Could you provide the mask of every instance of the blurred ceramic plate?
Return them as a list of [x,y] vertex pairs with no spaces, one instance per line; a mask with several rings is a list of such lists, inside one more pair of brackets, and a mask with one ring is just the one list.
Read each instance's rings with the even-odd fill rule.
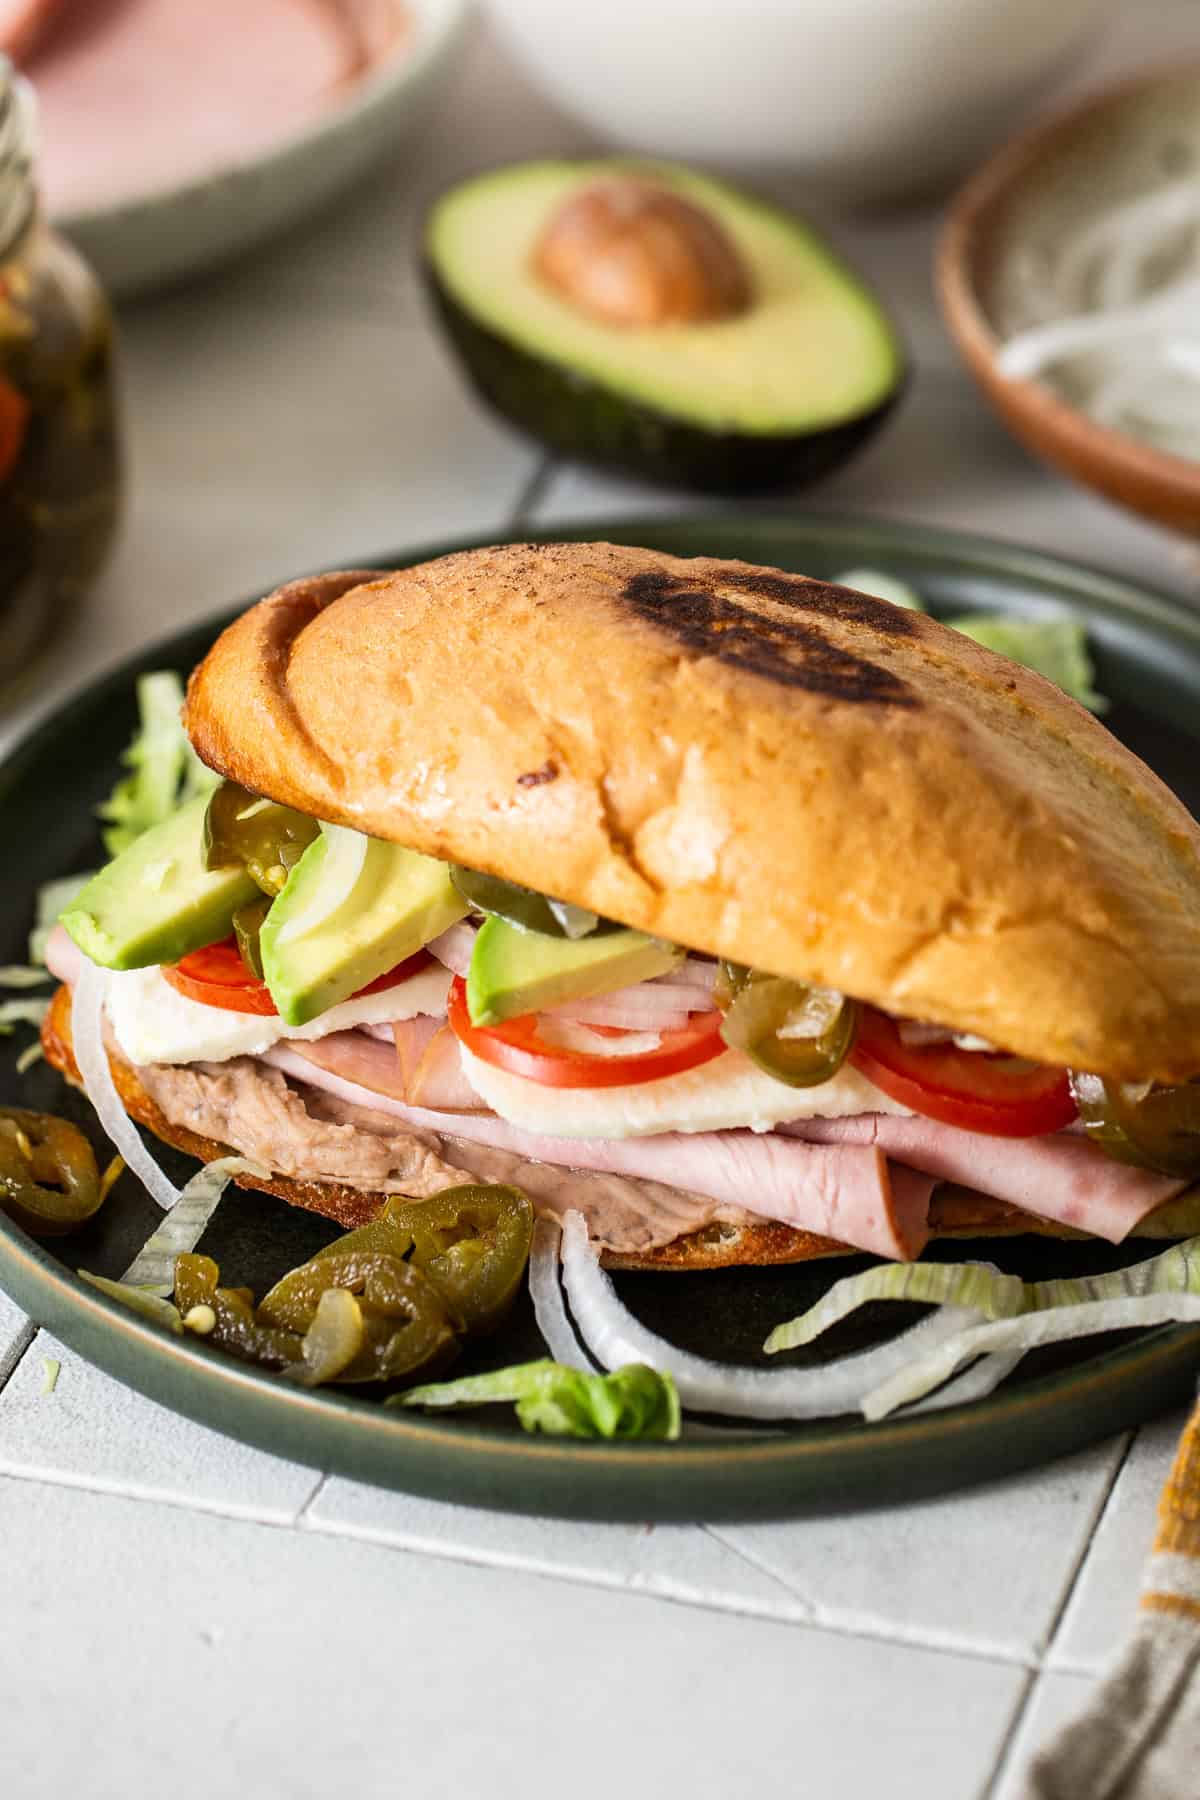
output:
[[[194,176],[155,186],[130,179],[127,191],[98,204],[53,211],[54,223],[75,241],[114,295],[126,296],[198,273],[234,257],[324,205],[423,126],[449,67],[467,15],[467,0],[403,0],[404,31],[366,69],[302,123],[283,128],[277,139]],[[36,57],[29,73],[37,90],[38,72]]]

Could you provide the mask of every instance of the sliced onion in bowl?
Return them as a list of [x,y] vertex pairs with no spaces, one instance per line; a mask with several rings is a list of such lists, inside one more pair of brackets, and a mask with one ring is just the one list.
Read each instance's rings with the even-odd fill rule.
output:
[[568,1211],[563,1222],[563,1275],[571,1309],[584,1342],[606,1370],[639,1361],[673,1376],[683,1405],[691,1410],[751,1418],[810,1419],[858,1411],[869,1394],[978,1320],[972,1309],[946,1306],[879,1346],[816,1367],[764,1370],[717,1363],[677,1348],[643,1326],[622,1304],[608,1275],[600,1267],[598,1251],[590,1244],[584,1219],[578,1211]]
[[350,896],[363,871],[370,841],[368,837],[347,827],[323,824],[322,831],[325,848],[321,879],[309,902],[283,924],[277,933],[276,942],[282,945],[306,934],[335,914]]
[[83,957],[72,996],[72,1034],[74,1053],[88,1098],[96,1112],[101,1125],[127,1165],[161,1206],[168,1211],[179,1200],[180,1192],[147,1149],[134,1122],[130,1119],[113,1080],[104,1041],[104,1015],[108,984],[107,972]]

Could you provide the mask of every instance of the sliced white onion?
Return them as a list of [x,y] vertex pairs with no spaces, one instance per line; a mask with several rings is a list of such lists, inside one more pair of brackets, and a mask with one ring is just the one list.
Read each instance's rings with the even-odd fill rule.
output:
[[[580,1024],[603,1025],[627,1030],[664,1031],[682,1029],[687,1023],[691,1007],[688,1001],[688,990],[657,988],[654,983],[639,984],[587,999],[565,1002],[545,1010],[542,1019],[560,1019]],[[698,990],[690,990],[698,996],[695,1010],[711,1011],[710,999]]]
[[323,823],[322,830],[325,852],[321,868],[321,877],[308,903],[286,921],[277,933],[276,942],[282,945],[308,933],[336,913],[349,897],[362,874],[370,842],[368,837],[349,828]]
[[678,966],[655,978],[648,985],[695,987],[703,990],[711,996],[717,973],[717,963],[688,955]]
[[108,982],[108,974],[85,957],[81,963],[72,998],[72,1035],[74,1052],[86,1093],[106,1133],[127,1164],[157,1202],[167,1211],[175,1205],[181,1194],[146,1148],[115,1087],[104,1043],[104,1013]]
[[467,920],[461,920],[426,945],[427,951],[456,975],[465,979],[468,973],[478,927]]
[[898,1369],[865,1396],[862,1409],[867,1418],[878,1419],[941,1386],[962,1365],[988,1352],[1022,1353],[1047,1344],[1108,1332],[1200,1320],[1200,1295],[1184,1292],[1158,1292],[1149,1294],[1068,1305],[960,1328],[936,1345],[924,1344]]
[[1165,242],[1200,223],[1200,189],[1194,180],[1181,180],[1098,215],[1066,242],[1055,271],[1065,306],[1076,308],[1087,302],[1089,277],[1098,270],[1095,299],[1105,308],[1135,300],[1147,262],[1162,253]]
[[928,1397],[909,1409],[913,1413],[926,1412],[975,1401],[988,1395],[1008,1376],[1022,1359],[1025,1352],[1018,1350],[1009,1352],[995,1352],[980,1358],[955,1378]]
[[594,1366],[579,1344],[568,1316],[560,1285],[559,1270],[561,1229],[557,1221],[540,1217],[535,1223],[529,1262],[529,1288],[538,1327],[555,1362],[590,1373],[594,1373]]
[[140,1250],[122,1278],[127,1283],[167,1298],[173,1292],[175,1260],[180,1255],[194,1251],[232,1177],[241,1172],[265,1177],[269,1172],[259,1165],[240,1156],[230,1156],[207,1163],[181,1189],[177,1202]]
[[572,1209],[564,1217],[563,1275],[573,1315],[585,1344],[608,1371],[632,1362],[641,1362],[673,1376],[683,1405],[692,1410],[752,1418],[809,1419],[857,1411],[868,1394],[952,1337],[959,1335],[979,1316],[968,1308],[944,1307],[882,1345],[817,1367],[767,1371],[716,1363],[680,1349],[648,1330],[623,1306],[608,1275],[600,1267],[598,1251],[590,1244],[583,1215]]
[[1138,304],[1064,318],[1017,333],[1005,343],[995,360],[1001,373],[1011,378],[1026,379],[1038,377],[1049,365],[1089,351],[1101,351],[1150,337],[1157,331],[1176,326],[1183,332],[1200,317],[1200,279],[1191,279],[1173,284]]
[[630,1030],[616,1038],[601,1034],[589,1026],[563,1018],[554,1018],[542,1013],[539,1017],[539,1037],[547,1046],[586,1055],[616,1057],[643,1054],[658,1048],[661,1042],[661,1035],[658,1031]]

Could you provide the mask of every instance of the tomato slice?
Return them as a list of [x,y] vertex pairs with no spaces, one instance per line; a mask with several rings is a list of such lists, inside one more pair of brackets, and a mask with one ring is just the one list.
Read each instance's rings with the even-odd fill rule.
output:
[[[164,965],[161,972],[169,984],[185,997],[209,1006],[250,1015],[277,1016],[277,1010],[267,986],[246,967],[237,949],[236,938],[232,937],[189,954],[176,965]],[[412,977],[433,960],[423,948],[352,995],[356,999],[380,992]]]
[[961,1051],[949,1041],[925,1046],[904,1044],[896,1021],[875,1009],[863,1007],[858,1035],[849,1060],[882,1092],[919,1113],[948,1124],[996,1136],[1029,1137],[1055,1132],[1071,1122],[1077,1113],[1065,1071],[1002,1054]]
[[627,1055],[596,1055],[549,1045],[540,1035],[538,1014],[528,1014],[491,1027],[473,1026],[468,1013],[465,980],[456,976],[451,983],[448,1004],[449,1023],[460,1043],[484,1062],[551,1088],[592,1088],[629,1085],[666,1077],[700,1065],[723,1053],[726,1047],[720,1035],[721,1015],[717,1010],[691,1015],[686,1026],[661,1034],[657,1047]]

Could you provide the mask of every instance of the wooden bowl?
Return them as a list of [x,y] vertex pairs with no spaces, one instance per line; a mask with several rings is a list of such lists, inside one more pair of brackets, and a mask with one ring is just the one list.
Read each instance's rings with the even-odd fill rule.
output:
[[1200,536],[1200,462],[1172,455],[1095,421],[1041,381],[1008,377],[996,365],[1002,342],[1031,322],[1025,276],[1040,258],[1050,259],[1066,228],[1141,194],[1176,173],[1187,158],[1200,179],[1200,62],[1149,73],[1090,98],[1026,132],[1000,151],[968,182],[952,203],[937,253],[936,282],[945,319],[976,380],[1009,428],[1031,451],[1118,504],[1188,534]]

